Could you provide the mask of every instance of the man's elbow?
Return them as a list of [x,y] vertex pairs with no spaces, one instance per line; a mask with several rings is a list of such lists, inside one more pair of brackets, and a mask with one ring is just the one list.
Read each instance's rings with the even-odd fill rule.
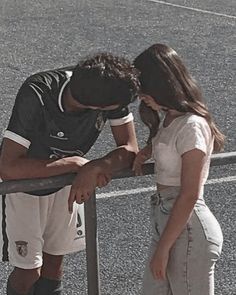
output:
[[12,172],[12,169],[8,166],[10,165],[6,165],[0,161],[0,178],[3,180],[10,180],[15,178]]
[[130,144],[128,144],[125,146],[126,150],[134,154],[134,156],[138,153],[139,149],[138,150],[138,145],[134,143]]

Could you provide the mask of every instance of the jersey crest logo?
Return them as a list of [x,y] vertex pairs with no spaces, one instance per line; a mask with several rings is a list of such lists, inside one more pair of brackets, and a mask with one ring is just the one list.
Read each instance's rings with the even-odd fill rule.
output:
[[103,117],[102,113],[98,113],[100,114],[98,115],[97,120],[95,126],[98,131],[101,131],[102,130],[105,123]]
[[17,252],[20,256],[25,257],[27,256],[28,252],[28,247],[27,249],[28,242],[24,241],[15,241]]
[[81,156],[81,157],[85,154],[80,150],[61,150],[54,147],[50,147],[50,148],[52,152],[52,154],[48,157],[51,159],[58,159],[63,158],[69,156]]

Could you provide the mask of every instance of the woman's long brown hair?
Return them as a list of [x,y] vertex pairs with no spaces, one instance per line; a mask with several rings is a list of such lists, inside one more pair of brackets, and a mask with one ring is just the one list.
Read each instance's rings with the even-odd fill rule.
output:
[[[159,105],[182,112],[189,112],[205,118],[208,123],[214,138],[214,151],[218,151],[222,150],[224,143],[224,135],[219,130],[213,121],[211,116],[203,100],[201,91],[196,82],[190,74],[181,59],[173,49],[163,44],[154,44],[138,56],[134,61],[134,65],[140,72],[141,91],[145,94],[147,94],[154,98]],[[160,121],[158,113],[145,105],[145,103],[141,102],[139,109],[141,120],[146,124],[150,131],[148,142],[153,138],[158,130]]]

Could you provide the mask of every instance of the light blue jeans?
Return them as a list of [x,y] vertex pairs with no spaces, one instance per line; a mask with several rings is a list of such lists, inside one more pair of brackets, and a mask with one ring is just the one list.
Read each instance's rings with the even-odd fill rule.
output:
[[143,284],[142,295],[214,295],[214,270],[215,264],[219,257],[222,249],[223,237],[220,226],[216,219],[204,202],[202,193],[195,206],[189,221],[171,249],[167,270],[167,280],[155,280],[152,275],[150,268],[150,261],[155,251],[159,239],[164,229],[170,214],[172,208],[180,189],[179,187],[171,187],[153,195],[151,198],[151,219],[153,235],[150,250],[149,256],[145,270]]

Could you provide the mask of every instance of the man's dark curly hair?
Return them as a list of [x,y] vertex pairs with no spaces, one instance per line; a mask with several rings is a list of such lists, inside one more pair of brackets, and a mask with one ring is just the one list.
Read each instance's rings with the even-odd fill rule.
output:
[[104,107],[116,104],[123,106],[125,106],[136,99],[139,87],[138,71],[134,67],[127,59],[107,53],[100,53],[78,64],[73,71],[69,86],[72,96],[80,103],[84,105]]

